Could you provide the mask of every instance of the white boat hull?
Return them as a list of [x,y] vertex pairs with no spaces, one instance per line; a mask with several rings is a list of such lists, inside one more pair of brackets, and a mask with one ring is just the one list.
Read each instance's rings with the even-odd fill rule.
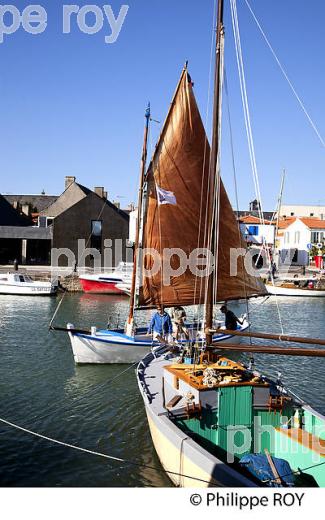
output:
[[[146,336],[144,331],[134,337],[130,337],[125,335],[120,331],[105,330],[93,332],[92,334],[86,334],[77,332],[73,332],[74,326],[71,324],[66,325],[71,331],[69,335],[74,358],[76,364],[126,364],[139,362],[142,359],[152,350],[161,346],[158,342],[153,342],[150,337]],[[240,336],[217,334],[213,338],[214,342],[231,343],[236,343],[240,341]],[[244,330],[248,327],[248,323],[245,322],[241,329]]]
[[[145,379],[146,368],[154,358],[148,355],[139,365],[137,371],[137,378],[140,391],[143,398],[152,440],[157,454],[164,469],[175,486],[193,488],[214,486],[221,487],[256,487],[255,483],[235,470],[207,451],[180,429],[171,421],[154,389],[146,387]],[[161,380],[162,368],[158,366],[153,381]],[[167,361],[163,358],[152,361],[158,365],[166,365]],[[154,393],[152,399],[149,398],[153,389]]]
[[308,289],[308,288],[304,289],[296,288],[290,288],[266,284],[266,287],[269,294],[283,296],[288,296],[311,297],[325,297],[325,291],[321,290]]
[[0,284],[0,294],[15,295],[38,296],[47,296],[56,294],[57,288],[49,283],[45,282],[41,282],[39,283],[35,282],[30,284]]

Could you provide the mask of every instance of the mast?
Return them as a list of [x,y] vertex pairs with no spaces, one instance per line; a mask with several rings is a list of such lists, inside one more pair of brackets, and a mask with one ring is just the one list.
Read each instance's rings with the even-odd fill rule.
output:
[[[215,237],[216,227],[220,223],[215,221],[218,214],[218,197],[215,197],[216,192],[218,194],[220,183],[220,169],[218,163],[218,158],[220,147],[221,106],[222,72],[221,68],[222,62],[222,40],[224,32],[223,20],[224,0],[218,0],[218,9],[216,31],[216,57],[215,64],[214,87],[213,124],[213,128],[209,172],[210,194],[209,193],[210,203],[210,211],[211,219],[210,223],[211,241],[211,250],[215,256],[215,267],[217,261],[218,251],[216,251],[216,242]],[[207,289],[207,296],[205,309],[206,344],[210,345],[212,341],[212,335],[209,330],[212,326],[213,316],[213,295],[214,279],[216,275],[215,268],[208,278]]]
[[143,145],[141,161],[140,174],[140,181],[138,197],[138,210],[136,230],[136,235],[135,239],[133,261],[134,261],[133,268],[132,282],[130,300],[130,305],[128,321],[128,325],[132,325],[134,314],[134,305],[135,295],[136,281],[137,261],[139,242],[140,226],[140,222],[142,211],[143,192],[143,188],[146,170],[147,154],[148,136],[149,132],[150,110],[150,104],[149,102],[145,114],[145,123]]
[[280,190],[278,198],[277,209],[277,217],[275,230],[274,237],[274,249],[276,244],[276,239],[278,231],[279,226],[280,214],[282,202],[283,193],[285,178],[286,172],[284,168],[283,171],[281,181]]

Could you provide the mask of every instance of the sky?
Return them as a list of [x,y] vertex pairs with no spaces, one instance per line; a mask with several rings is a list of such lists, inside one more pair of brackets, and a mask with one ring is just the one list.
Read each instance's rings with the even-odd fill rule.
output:
[[[47,28],[39,35],[28,34],[21,26],[14,34],[6,35],[0,49],[0,193],[61,194],[65,175],[74,175],[79,182],[89,187],[104,186],[108,191],[110,199],[120,200],[122,207],[136,201],[145,109],[147,102],[151,102],[153,118],[160,122],[164,119],[184,62],[188,60],[199,107],[209,136],[211,132],[211,120],[206,114],[211,112],[211,86],[209,77],[214,6],[214,0],[124,0],[129,7],[117,41],[111,44],[104,43],[111,31],[105,16],[103,28],[96,34],[85,34],[78,27],[76,15],[71,16],[71,32],[63,35],[63,5],[69,1],[41,1],[47,13]],[[275,209],[282,170],[287,170],[283,201],[287,203],[325,204],[325,150],[293,95],[264,41],[243,0],[237,0],[248,94],[263,208],[270,211]],[[325,5],[324,0],[309,0],[307,9],[305,0],[248,0],[312,119],[325,140],[325,33],[324,29]],[[242,110],[231,23],[229,0],[225,0],[225,23],[226,37],[225,60],[240,209],[247,209],[250,200],[255,198]],[[231,200],[235,206],[233,173],[225,96],[222,141],[222,175]],[[111,5],[116,18],[123,1],[97,1],[96,9]],[[154,145],[162,124],[152,123],[150,150]],[[30,3],[25,1],[10,1],[22,12]],[[81,8],[91,1],[74,0]],[[88,15],[87,24],[95,23],[94,15]],[[12,23],[7,14],[4,22]]]

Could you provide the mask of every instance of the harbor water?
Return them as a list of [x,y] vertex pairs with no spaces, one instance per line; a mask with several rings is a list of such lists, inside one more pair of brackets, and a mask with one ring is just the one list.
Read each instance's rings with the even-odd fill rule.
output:
[[[113,461],[56,444],[0,422],[0,486],[60,486],[151,487],[172,486],[159,463],[152,444],[141,397],[138,390],[135,375],[135,368],[125,365],[75,366],[68,337],[65,333],[49,332],[48,326],[58,302],[58,298],[0,296],[0,418],[45,436],[73,445],[137,463]],[[256,301],[250,305],[250,319],[256,330],[267,332],[281,332],[281,322],[284,333],[325,338],[325,300],[321,298],[280,298],[272,297],[263,303]],[[255,366],[275,378],[280,371],[283,383],[321,413],[325,414],[325,397],[323,385],[325,366],[325,359],[287,356],[255,355]],[[76,327],[85,328],[95,324],[100,327],[123,325],[128,312],[128,300],[123,297],[99,295],[66,294],[56,319],[56,324],[62,326],[71,321]],[[138,319],[141,325],[149,320],[151,312],[143,312]],[[238,314],[246,311],[246,306],[237,304],[231,307]]]

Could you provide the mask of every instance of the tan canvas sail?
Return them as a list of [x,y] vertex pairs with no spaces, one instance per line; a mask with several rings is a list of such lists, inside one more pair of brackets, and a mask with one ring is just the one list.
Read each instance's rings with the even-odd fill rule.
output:
[[[207,191],[209,183],[209,145],[194,95],[191,81],[186,70],[184,70],[147,174],[147,201],[143,229],[142,248],[157,252],[155,260],[151,254],[144,256],[139,272],[138,307],[149,307],[162,304],[167,306],[201,304],[204,300],[206,279],[196,275],[195,268],[188,266],[184,270],[184,263],[195,259],[197,248],[205,248],[207,243],[205,230],[209,217],[207,213]],[[222,185],[221,189],[219,258],[218,265],[218,300],[235,299],[266,293],[265,288],[258,278],[254,278],[243,272],[242,262],[238,261],[238,275],[230,278],[230,248],[245,247],[238,231],[238,226],[226,193]],[[150,276],[147,272],[153,268],[154,272]],[[174,276],[169,274],[171,268],[174,272]],[[171,255],[176,249],[176,254]]]

